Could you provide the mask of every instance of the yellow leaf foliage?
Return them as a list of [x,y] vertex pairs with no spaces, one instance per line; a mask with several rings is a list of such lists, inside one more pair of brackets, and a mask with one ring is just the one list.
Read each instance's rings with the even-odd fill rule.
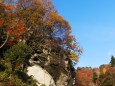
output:
[[75,52],[70,52],[69,57],[70,59],[75,61],[78,62],[78,57]]
[[105,69],[107,68],[103,68],[102,71],[103,74],[105,74],[107,70]]

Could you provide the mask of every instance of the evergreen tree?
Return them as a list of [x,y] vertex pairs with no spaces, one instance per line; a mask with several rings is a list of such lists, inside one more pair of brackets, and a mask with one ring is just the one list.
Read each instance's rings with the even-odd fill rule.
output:
[[115,58],[112,54],[110,63],[112,67],[115,66]]
[[98,77],[97,76],[96,72],[94,72],[93,75],[93,82],[96,83]]
[[16,66],[22,67],[20,66],[23,65],[25,60],[27,60],[27,54],[28,56],[31,51],[30,47],[25,44],[21,42],[19,42],[19,43],[13,46],[4,53],[5,61],[9,62],[11,65],[10,65],[12,73],[13,72],[14,72],[16,68]]

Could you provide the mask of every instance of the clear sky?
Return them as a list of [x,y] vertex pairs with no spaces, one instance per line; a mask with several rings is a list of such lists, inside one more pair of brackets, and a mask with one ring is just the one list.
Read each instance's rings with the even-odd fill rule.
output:
[[110,62],[111,56],[112,54],[115,55],[115,0],[52,0],[57,9],[58,9],[58,13],[62,16],[69,22],[72,27],[72,34],[74,34],[76,36],[77,40],[80,44],[83,49],[83,53],[80,58],[79,61],[79,62],[76,67],[97,67],[101,65],[102,64],[106,64]]

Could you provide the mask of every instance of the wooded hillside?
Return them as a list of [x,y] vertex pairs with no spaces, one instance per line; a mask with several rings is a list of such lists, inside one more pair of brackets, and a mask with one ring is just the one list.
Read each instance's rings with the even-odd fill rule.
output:
[[67,75],[66,85],[61,85],[64,86],[69,86],[73,84],[74,74],[75,73],[73,65],[78,62],[78,59],[82,51],[80,47],[78,42],[77,42],[75,37],[71,34],[71,27],[67,21],[61,16],[58,13],[55,7],[51,1],[49,0],[0,0],[0,86],[36,86],[36,80],[34,80],[26,74],[27,70],[26,69],[27,67],[32,65],[29,61],[31,58],[33,62],[35,65],[35,63],[39,65],[43,68],[47,70],[53,78],[55,82],[59,81],[59,76],[61,76],[61,74],[65,74],[66,77]]

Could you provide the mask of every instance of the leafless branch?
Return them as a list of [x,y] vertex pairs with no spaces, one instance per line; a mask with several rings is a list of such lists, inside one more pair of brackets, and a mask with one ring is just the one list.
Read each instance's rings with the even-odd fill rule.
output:
[[7,37],[5,41],[4,42],[0,47],[1,48],[5,45],[7,41],[9,36],[7,34]]

